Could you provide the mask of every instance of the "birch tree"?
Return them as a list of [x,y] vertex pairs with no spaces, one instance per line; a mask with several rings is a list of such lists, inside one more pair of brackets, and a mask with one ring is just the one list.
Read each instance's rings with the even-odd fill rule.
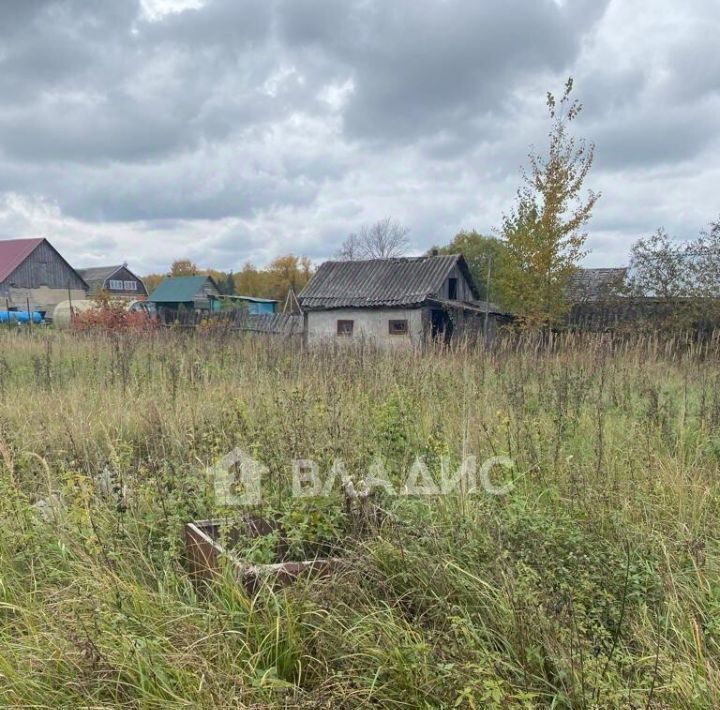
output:
[[600,194],[584,188],[593,162],[595,146],[571,135],[570,128],[582,110],[581,104],[572,98],[573,82],[571,77],[566,83],[560,100],[548,92],[546,103],[551,124],[547,155],[542,155],[532,150],[529,156],[529,172],[523,173],[523,183],[517,193],[515,206],[503,219],[501,234],[507,247],[502,272],[499,276],[509,306],[527,326],[545,325],[560,321],[568,310],[567,290],[570,279],[586,253],[584,247],[587,237],[584,230]]

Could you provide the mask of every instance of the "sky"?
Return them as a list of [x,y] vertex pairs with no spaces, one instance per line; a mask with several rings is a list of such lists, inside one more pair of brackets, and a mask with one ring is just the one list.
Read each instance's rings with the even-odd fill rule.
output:
[[574,76],[576,96],[585,107],[573,130],[596,145],[596,159],[587,186],[602,193],[588,228],[586,266],[625,265],[632,242],[662,226],[676,239],[691,239],[720,213],[720,2],[713,0],[439,0],[2,0],[0,7],[0,238],[46,236],[77,268],[126,261],[140,274],[165,271],[173,259],[190,258],[201,267],[239,270],[248,260],[259,266],[290,251],[318,262],[333,255],[349,232],[389,215],[409,227],[412,254],[448,242],[462,228],[491,234],[511,208],[531,146],[542,152],[547,143],[546,91],[561,93],[565,78]]

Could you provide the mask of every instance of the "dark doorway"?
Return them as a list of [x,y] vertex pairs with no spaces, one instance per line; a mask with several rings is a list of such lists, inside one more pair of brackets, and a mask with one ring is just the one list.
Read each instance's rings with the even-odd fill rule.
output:
[[450,277],[448,281],[448,300],[457,300],[457,288],[458,282],[457,278]]
[[433,341],[449,343],[452,335],[452,322],[447,313],[441,309],[431,309],[431,336]]

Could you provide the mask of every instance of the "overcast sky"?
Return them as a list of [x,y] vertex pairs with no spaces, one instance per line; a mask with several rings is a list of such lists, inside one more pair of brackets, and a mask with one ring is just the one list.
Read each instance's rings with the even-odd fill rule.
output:
[[414,253],[449,241],[460,228],[489,232],[511,206],[530,144],[543,148],[547,131],[544,97],[547,89],[560,93],[564,79],[572,74],[584,111],[575,131],[596,143],[596,163],[588,186],[603,192],[590,225],[588,266],[623,265],[631,242],[663,225],[676,239],[691,238],[720,212],[720,8],[718,0],[381,0],[1,0],[0,5],[0,237],[47,236],[76,267],[127,261],[141,274],[166,269],[172,259],[189,257],[202,266],[238,270],[248,259],[262,266],[275,256],[293,251],[318,261],[333,254],[348,232],[389,214],[410,226]]

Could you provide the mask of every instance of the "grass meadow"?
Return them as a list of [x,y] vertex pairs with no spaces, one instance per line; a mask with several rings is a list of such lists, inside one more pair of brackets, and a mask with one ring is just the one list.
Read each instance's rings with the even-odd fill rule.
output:
[[[720,557],[718,523],[720,500],[720,346],[641,336],[613,341],[607,336],[501,340],[493,349],[384,354],[367,348],[302,350],[301,346],[222,334],[155,333],[138,336],[76,335],[39,330],[0,332],[0,707],[39,708],[387,707],[394,708],[720,708]],[[205,589],[193,586],[183,564],[182,524],[194,519],[233,514],[216,500],[206,468],[237,446],[267,465],[265,511],[282,516],[292,540],[339,538],[347,562],[334,574],[281,589],[266,585],[250,596],[226,574]],[[445,496],[399,497],[382,492],[350,505],[341,490],[324,499],[294,499],[291,494],[291,459],[315,459],[324,472],[340,457],[356,481],[378,456],[398,486],[417,455],[434,475],[445,457],[456,465],[466,455],[511,457],[513,490],[502,497],[464,490]]]

